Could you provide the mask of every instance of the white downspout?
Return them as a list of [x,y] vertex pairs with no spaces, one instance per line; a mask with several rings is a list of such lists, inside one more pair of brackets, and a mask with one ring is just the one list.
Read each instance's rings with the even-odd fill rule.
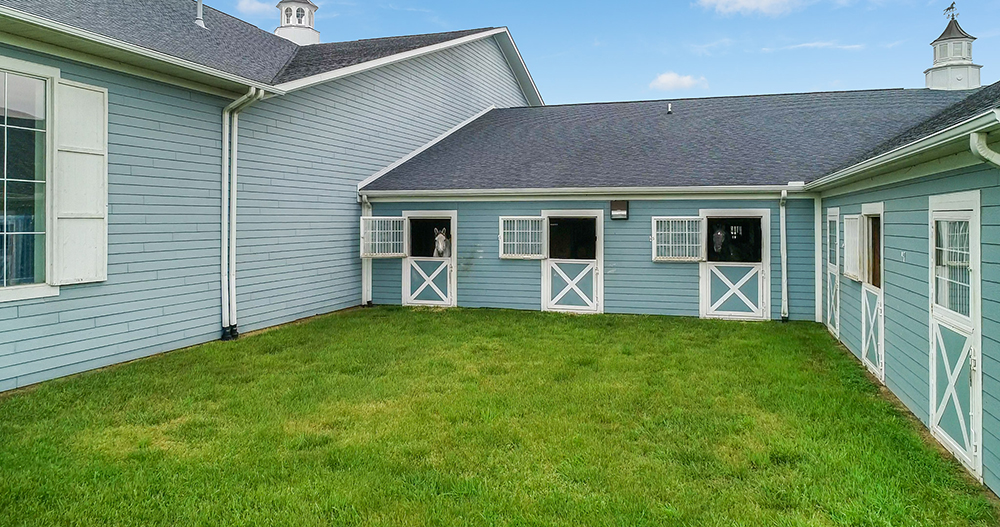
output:
[[824,282],[822,245],[823,241],[823,223],[824,219],[822,215],[822,197],[818,195],[814,198],[814,231],[815,289],[815,322],[823,323],[823,312],[824,308],[823,295]]
[[[362,305],[370,305],[372,301],[372,262],[371,258],[362,258]],[[372,206],[367,196],[361,195],[361,205],[362,217],[372,217]]]
[[256,92],[256,88],[251,88],[248,93],[225,107],[222,113],[222,171],[221,184],[222,188],[221,219],[221,303],[223,340],[230,340],[231,336],[229,285],[229,254],[228,241],[230,173],[229,168],[230,123],[232,111],[252,98]]
[[787,190],[782,190],[780,201],[780,241],[781,287],[781,318],[782,322],[787,322],[789,318],[788,293],[787,260],[786,217],[786,203],[788,194]]
[[987,163],[1000,167],[1000,153],[990,149],[987,143],[987,132],[974,132],[970,134],[970,145],[972,153],[975,157]]
[[232,111],[232,120],[230,149],[231,181],[229,188],[230,194],[229,198],[230,212],[228,248],[230,260],[228,281],[229,295],[229,317],[231,338],[238,338],[238,333],[236,289],[237,219],[238,134],[238,122],[240,113],[255,102],[263,98],[265,93],[262,89],[252,88],[253,95],[241,105]]

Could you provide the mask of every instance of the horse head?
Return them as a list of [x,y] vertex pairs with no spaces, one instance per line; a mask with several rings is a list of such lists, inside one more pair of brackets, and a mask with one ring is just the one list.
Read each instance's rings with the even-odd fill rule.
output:
[[436,227],[434,230],[435,240],[434,257],[451,257],[450,243],[447,237],[447,230],[446,228],[439,230]]

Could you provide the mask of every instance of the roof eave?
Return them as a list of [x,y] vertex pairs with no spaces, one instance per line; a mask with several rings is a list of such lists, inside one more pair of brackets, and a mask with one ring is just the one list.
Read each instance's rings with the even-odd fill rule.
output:
[[[179,69],[190,71],[201,82],[212,82],[211,79],[218,79],[218,85],[231,89],[238,87],[256,87],[271,93],[282,94],[283,91],[267,84],[170,55],[45,18],[4,6],[0,6],[0,17],[64,35],[98,46],[123,52],[130,58],[133,64],[155,71],[161,69],[165,72],[175,72]],[[121,61],[126,57],[108,55],[109,59]],[[59,42],[49,42],[49,44],[66,45]]]
[[973,132],[991,131],[1000,128],[1000,109],[992,109],[964,121],[915,141],[815,180],[805,185],[805,191],[820,192],[861,179],[875,176],[906,166],[909,161],[919,156],[944,147],[950,144],[955,144],[964,139]]
[[439,199],[444,200],[460,198],[541,198],[567,197],[580,198],[599,196],[610,196],[649,197],[678,195],[707,194],[725,196],[765,194],[779,196],[783,190],[792,193],[804,193],[804,186],[800,183],[790,183],[786,185],[742,185],[720,186],[674,186],[646,187],[585,187],[539,188],[461,189],[408,190],[359,190],[360,194],[371,199]]

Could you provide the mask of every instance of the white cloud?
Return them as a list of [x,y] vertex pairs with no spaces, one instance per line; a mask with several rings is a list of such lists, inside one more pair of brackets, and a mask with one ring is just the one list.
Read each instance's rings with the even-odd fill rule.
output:
[[786,50],[809,49],[830,49],[852,51],[859,51],[865,49],[865,44],[859,44],[844,45],[831,41],[818,41],[816,42],[810,42],[775,48],[762,48],[762,51],[766,52],[770,52]]
[[698,0],[698,4],[704,7],[712,9],[722,14],[743,14],[760,13],[773,16],[781,15],[791,11],[803,4],[806,0]]
[[666,91],[686,90],[694,88],[699,88],[708,89],[708,82],[706,78],[702,76],[697,78],[691,75],[680,75],[674,72],[670,71],[657,76],[648,86],[652,89]]
[[276,9],[272,3],[268,3],[258,0],[238,0],[237,9],[241,14],[251,16],[257,16],[268,15],[276,13]]

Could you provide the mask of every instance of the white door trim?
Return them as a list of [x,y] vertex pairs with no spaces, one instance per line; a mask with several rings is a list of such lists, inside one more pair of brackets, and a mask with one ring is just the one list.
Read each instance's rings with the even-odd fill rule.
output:
[[[543,222],[545,244],[544,251],[545,257],[541,261],[541,307],[542,311],[560,311],[598,313],[604,313],[604,281],[603,277],[604,259],[604,219],[605,211],[601,209],[570,209],[564,210],[554,209],[540,211]],[[551,306],[551,280],[550,267],[553,261],[549,256],[549,221],[550,217],[582,218],[595,218],[597,238],[596,242],[595,283],[595,296],[596,303],[595,310],[587,310],[558,308]],[[580,260],[581,263],[588,260]]]
[[[699,210],[699,216],[704,219],[712,217],[717,218],[760,218],[762,231],[762,248],[760,268],[760,307],[761,315],[726,315],[722,316],[710,315],[711,309],[711,286],[712,264],[717,262],[702,261],[699,266],[700,270],[699,305],[701,318],[720,318],[744,320],[771,320],[771,298],[773,294],[771,290],[771,249],[770,230],[771,226],[770,209],[736,209],[703,209]],[[703,243],[709,243],[706,238]]]
[[[978,190],[929,197],[928,217],[929,327],[929,422],[932,436],[954,453],[956,458],[981,482],[983,481],[982,422],[982,349],[981,196]],[[964,329],[971,332],[967,344],[970,362],[975,366],[971,371],[970,406],[970,426],[972,450],[971,459],[965,459],[962,447],[939,427],[937,391],[938,331],[936,321],[953,330]],[[935,279],[935,219],[962,219],[963,214],[970,224],[970,316],[966,317],[935,305],[936,288]]]
[[[458,242],[458,217],[457,210],[423,210],[419,211],[403,211],[402,216],[404,220],[404,251],[407,256],[402,259],[402,293],[401,302],[403,306],[425,305],[452,307],[457,306],[457,264]],[[451,256],[447,271],[449,275],[448,280],[448,301],[443,303],[415,301],[411,299],[410,267],[415,260],[427,260],[427,258],[415,258],[410,256],[409,240],[410,236],[410,218],[435,219],[449,219],[451,227]]]
[[[884,202],[862,204],[861,224],[859,230],[863,268],[859,269],[862,279],[861,318],[862,322],[861,349],[862,361],[875,376],[884,384],[885,376],[885,346],[884,331],[885,309],[885,225]],[[874,287],[868,274],[869,270],[869,226],[868,219],[872,217],[878,217],[880,226],[879,251],[880,262],[879,267],[880,272],[879,281],[880,287]],[[872,339],[869,333],[871,329],[868,325],[869,316],[874,312],[877,318],[878,334],[876,339]],[[867,345],[875,340],[877,364],[867,360]],[[868,295],[869,291],[877,297],[877,305],[873,307],[868,304]]]
[[[827,297],[826,302],[826,324],[831,333],[839,340],[840,336],[840,311],[841,291],[840,268],[841,249],[840,222],[840,207],[832,207],[827,210],[826,221],[827,234],[826,238],[827,246],[826,257],[827,261],[826,280]],[[836,254],[835,259],[831,261],[829,244],[831,239],[829,230],[831,221],[835,227],[834,245],[833,250]]]

